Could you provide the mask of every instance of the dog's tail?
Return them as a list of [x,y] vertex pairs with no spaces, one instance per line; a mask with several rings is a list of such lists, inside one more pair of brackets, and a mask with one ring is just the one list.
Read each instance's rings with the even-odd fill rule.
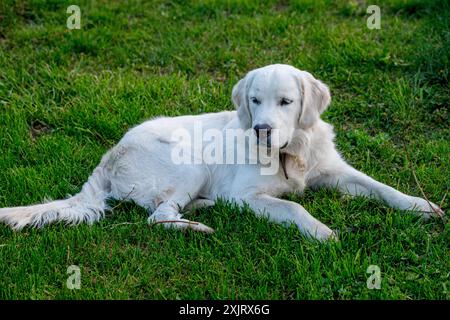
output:
[[62,221],[68,224],[77,224],[83,222],[91,224],[97,221],[104,216],[104,211],[108,208],[106,201],[111,190],[111,185],[109,177],[109,173],[105,165],[106,159],[106,155],[100,164],[94,171],[82,188],[81,192],[67,199],[54,201],[41,204],[21,207],[3,208],[0,209],[0,221],[4,222],[9,225],[14,229],[19,230],[26,226],[40,227],[53,222]]

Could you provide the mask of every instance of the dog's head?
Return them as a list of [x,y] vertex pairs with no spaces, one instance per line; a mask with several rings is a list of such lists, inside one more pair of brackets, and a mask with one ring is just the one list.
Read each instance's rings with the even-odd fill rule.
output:
[[307,129],[314,125],[329,104],[331,99],[328,87],[307,72],[299,70],[289,65],[275,64],[251,71],[235,85],[232,91],[232,100],[236,107],[239,119],[244,129],[253,128],[259,143],[275,148],[281,149],[289,145],[297,129]]

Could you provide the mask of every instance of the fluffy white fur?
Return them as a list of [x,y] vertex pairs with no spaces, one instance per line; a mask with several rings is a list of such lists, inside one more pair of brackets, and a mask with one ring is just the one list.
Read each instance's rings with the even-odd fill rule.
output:
[[[211,228],[203,224],[183,219],[180,211],[184,208],[194,206],[210,206],[219,198],[249,205],[257,215],[267,216],[269,220],[280,223],[294,223],[302,233],[320,240],[336,238],[336,234],[306,211],[300,204],[276,198],[284,193],[300,192],[306,187],[336,187],[346,194],[372,197],[382,200],[389,206],[403,210],[413,210],[425,218],[442,212],[439,207],[421,198],[406,195],[363,174],[346,163],[335,148],[333,127],[321,120],[320,115],[330,104],[330,93],[328,87],[308,73],[287,65],[276,64],[251,71],[233,87],[232,98],[237,110],[193,116],[185,116],[150,120],[130,130],[117,145],[106,154],[83,187],[80,193],[70,198],[32,206],[0,209],[0,219],[17,230],[27,226],[39,227],[55,221],[64,221],[71,224],[82,222],[92,223],[100,219],[107,208],[106,199],[131,200],[150,211],[149,222],[182,229],[188,228],[204,232],[213,232]],[[280,150],[284,157],[284,164],[275,175],[261,175],[261,164],[174,164],[170,157],[173,146],[172,134],[181,127],[193,133],[194,123],[201,121],[204,130],[211,128],[223,130],[237,128],[247,129],[259,124],[268,124],[279,131],[279,141],[272,141],[272,150]],[[290,104],[281,104],[281,99],[286,99]],[[237,143],[234,148],[243,148]]]

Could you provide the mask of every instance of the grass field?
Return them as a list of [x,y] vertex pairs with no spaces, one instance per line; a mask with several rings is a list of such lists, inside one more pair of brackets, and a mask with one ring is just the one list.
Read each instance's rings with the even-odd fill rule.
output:
[[[352,165],[379,180],[412,195],[422,196],[414,177],[415,173],[426,196],[447,211],[450,170],[449,87],[448,61],[450,49],[449,6],[445,1],[376,1],[381,9],[381,29],[369,30],[366,26],[367,1],[232,1],[112,1],[2,0],[0,7],[0,207],[38,203],[47,197],[54,199],[77,193],[106,150],[113,146],[129,128],[156,115],[174,116],[233,109],[230,99],[232,85],[249,70],[272,63],[287,63],[310,72],[330,86],[333,102],[323,118],[335,126],[338,145],[344,156]],[[321,244],[305,240],[294,227],[287,229],[256,218],[250,211],[225,203],[191,213],[190,217],[216,229],[213,235],[169,231],[147,225],[147,212],[133,204],[113,202],[114,210],[102,221],[92,226],[67,227],[57,224],[38,230],[13,231],[0,224],[0,299],[449,299],[450,281],[449,223],[447,219],[421,220],[372,200],[342,198],[336,191],[322,191],[285,197],[300,203],[317,218],[340,232],[340,242]],[[81,30],[68,30],[66,7],[76,3],[81,9]],[[381,290],[371,290],[366,287],[368,265],[379,265],[382,277]],[[75,264],[81,269],[81,290],[70,290],[66,287],[67,267]]]

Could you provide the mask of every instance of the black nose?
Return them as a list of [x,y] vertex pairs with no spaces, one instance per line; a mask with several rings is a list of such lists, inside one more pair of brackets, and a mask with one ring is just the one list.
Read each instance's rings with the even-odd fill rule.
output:
[[262,125],[257,124],[259,125],[255,125],[253,129],[255,130],[257,138],[259,138],[261,133],[262,136],[264,136],[267,138],[270,136],[272,127],[270,125],[266,124],[260,124]]

